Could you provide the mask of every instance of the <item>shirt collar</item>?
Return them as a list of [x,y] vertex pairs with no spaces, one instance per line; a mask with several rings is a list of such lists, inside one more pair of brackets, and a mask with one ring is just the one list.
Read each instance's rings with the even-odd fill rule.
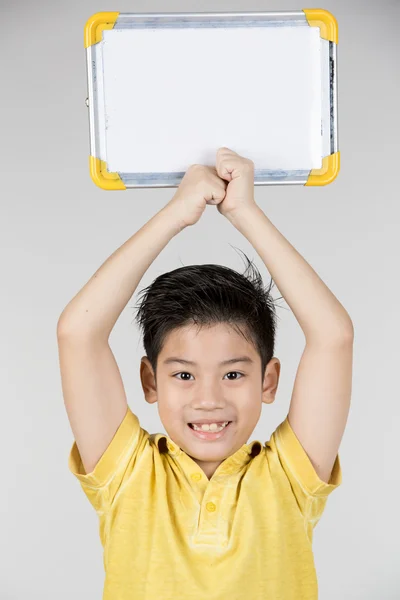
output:
[[[219,468],[219,472],[226,472],[231,473],[239,470],[262,451],[263,445],[258,439],[248,444],[245,444],[234,453],[225,459]],[[161,453],[166,453],[178,459],[183,455],[187,456],[185,452],[168,436],[162,433],[152,434],[153,440]]]

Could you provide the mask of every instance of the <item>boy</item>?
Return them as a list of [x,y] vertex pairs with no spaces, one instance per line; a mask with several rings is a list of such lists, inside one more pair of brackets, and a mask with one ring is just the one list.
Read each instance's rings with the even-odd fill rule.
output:
[[[312,550],[313,530],[324,510],[328,495],[343,481],[338,451],[348,416],[351,395],[353,328],[349,315],[308,264],[270,222],[254,200],[254,163],[223,147],[217,151],[216,169],[194,164],[187,171],[173,199],[105,262],[61,314],[57,330],[64,400],[75,440],[67,463],[99,516],[101,541],[104,549],[105,582],[103,600],[279,600],[313,600],[319,597]],[[120,374],[108,342],[112,328],[150,264],[175,234],[198,221],[207,204],[216,204],[218,209],[254,246],[299,322],[306,339],[287,418],[276,429],[268,442],[247,442],[259,418],[263,404],[274,402],[280,371],[280,361],[273,356],[275,325],[273,305],[258,278],[253,282],[228,268],[216,265],[190,266],[159,276],[148,289],[137,318],[144,329],[145,356],[141,360],[140,375],[146,401],[157,404],[160,417],[168,435],[147,433],[128,406]]]

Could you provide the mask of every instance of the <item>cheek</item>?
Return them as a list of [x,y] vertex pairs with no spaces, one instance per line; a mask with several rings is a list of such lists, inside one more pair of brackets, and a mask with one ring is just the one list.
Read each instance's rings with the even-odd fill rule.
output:
[[258,419],[261,413],[262,409],[262,398],[260,394],[255,392],[254,396],[247,396],[243,398],[241,402],[237,404],[238,408],[238,413],[244,418],[248,421],[251,420]]
[[183,420],[183,410],[179,403],[177,398],[172,395],[170,396],[164,396],[158,401],[158,405],[159,415],[163,423],[167,424],[171,427],[181,427]]

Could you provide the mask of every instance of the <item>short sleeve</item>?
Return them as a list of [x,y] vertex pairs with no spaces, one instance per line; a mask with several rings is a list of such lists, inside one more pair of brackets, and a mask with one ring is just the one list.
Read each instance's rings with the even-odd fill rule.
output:
[[319,520],[324,510],[328,496],[342,483],[342,474],[339,453],[336,457],[329,483],[321,480],[307,454],[294,432],[287,417],[275,430],[268,445],[271,451],[277,455],[280,465],[289,481],[299,507],[305,518],[315,526]]
[[138,418],[128,407],[126,414],[110,443],[96,465],[93,472],[86,474],[76,442],[75,440],[71,449],[68,460],[68,468],[79,481],[84,492],[92,505],[99,514],[104,513],[111,505],[118,491],[131,474],[137,462],[144,451],[149,437],[148,432],[141,428]]

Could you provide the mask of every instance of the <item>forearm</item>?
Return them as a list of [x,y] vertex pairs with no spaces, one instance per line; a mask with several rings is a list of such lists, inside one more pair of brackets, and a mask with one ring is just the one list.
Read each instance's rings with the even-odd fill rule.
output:
[[271,222],[257,205],[254,209],[247,210],[230,219],[234,225],[251,243],[265,264],[271,276],[285,300],[293,312],[303,331],[307,341],[311,340],[320,340],[324,343],[330,340],[341,340],[353,335],[352,319],[341,304],[312,268]]
[[82,335],[102,338],[107,340],[118,318],[132,296],[145,272],[164,247],[183,228],[178,222],[174,213],[167,206],[155,215],[139,230],[109,257],[65,308],[60,317],[57,330],[58,335],[67,334]]

